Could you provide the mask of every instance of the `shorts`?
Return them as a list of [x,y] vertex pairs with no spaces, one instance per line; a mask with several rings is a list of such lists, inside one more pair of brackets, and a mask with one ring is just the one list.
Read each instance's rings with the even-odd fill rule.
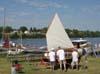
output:
[[78,61],[72,61],[71,64],[72,66],[77,65],[78,65]]
[[50,64],[52,66],[56,65],[55,64],[55,61],[51,61]]

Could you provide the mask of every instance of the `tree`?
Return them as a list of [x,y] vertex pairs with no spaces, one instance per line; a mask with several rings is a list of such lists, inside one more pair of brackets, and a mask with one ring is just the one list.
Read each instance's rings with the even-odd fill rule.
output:
[[9,33],[13,31],[12,27],[8,26],[7,25],[4,29],[4,32]]
[[30,29],[30,32],[33,32],[32,26]]
[[35,33],[37,31],[36,27],[34,27],[33,30]]
[[3,30],[3,27],[0,27],[0,34]]
[[41,33],[46,33],[47,31],[47,27],[45,27],[41,29]]
[[25,32],[27,29],[28,31],[27,27],[23,26],[22,25],[19,29],[19,31]]

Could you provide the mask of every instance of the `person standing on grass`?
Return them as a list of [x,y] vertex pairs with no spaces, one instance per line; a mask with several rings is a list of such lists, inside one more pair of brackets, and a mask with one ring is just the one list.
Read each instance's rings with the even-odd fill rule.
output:
[[87,69],[89,67],[87,66],[88,60],[87,59],[88,55],[87,50],[88,50],[85,46],[85,49],[84,47],[82,52],[83,60],[83,69]]
[[75,65],[78,70],[78,59],[79,55],[77,49],[74,49],[72,53],[72,60],[71,65],[72,69],[73,69]]
[[12,64],[11,69],[11,74],[16,74],[16,69],[15,64]]
[[53,47],[49,52],[49,54],[48,54],[51,66],[52,70],[56,69],[55,68],[55,52]]
[[60,47],[58,47],[57,54],[58,60],[60,64],[60,69],[63,70],[63,65],[64,67],[65,72],[66,70],[66,62],[64,49],[63,49]]

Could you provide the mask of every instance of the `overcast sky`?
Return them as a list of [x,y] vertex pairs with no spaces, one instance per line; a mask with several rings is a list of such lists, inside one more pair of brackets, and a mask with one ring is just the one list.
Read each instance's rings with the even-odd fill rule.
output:
[[25,26],[29,28],[31,27],[35,27],[39,28],[48,27],[48,26],[51,22],[55,13],[59,13],[58,14],[61,20],[64,25],[65,28],[75,29],[84,30],[95,30],[100,31],[100,0],[0,0],[0,26],[4,25],[3,24],[3,20],[4,10],[5,7],[6,11],[6,25],[7,25],[11,26],[15,28],[19,28],[21,26]]

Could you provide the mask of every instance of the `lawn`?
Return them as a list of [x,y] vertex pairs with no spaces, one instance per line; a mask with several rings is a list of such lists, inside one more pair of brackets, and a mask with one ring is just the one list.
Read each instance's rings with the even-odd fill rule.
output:
[[[27,62],[23,61],[25,62],[19,62],[21,63],[23,67],[23,72],[25,73],[19,73],[22,74],[100,74],[100,58],[89,57],[88,60],[88,69],[84,70],[84,69],[75,70],[77,69],[74,70],[68,69],[67,72],[62,71],[58,69],[54,71],[52,71],[49,69],[44,68],[40,67],[37,63],[36,65],[36,62],[29,62],[25,61]],[[2,56],[1,58],[0,56],[0,74],[10,74],[10,70],[11,72],[10,68],[11,70],[11,62],[10,62],[8,58],[7,60],[7,58]]]

